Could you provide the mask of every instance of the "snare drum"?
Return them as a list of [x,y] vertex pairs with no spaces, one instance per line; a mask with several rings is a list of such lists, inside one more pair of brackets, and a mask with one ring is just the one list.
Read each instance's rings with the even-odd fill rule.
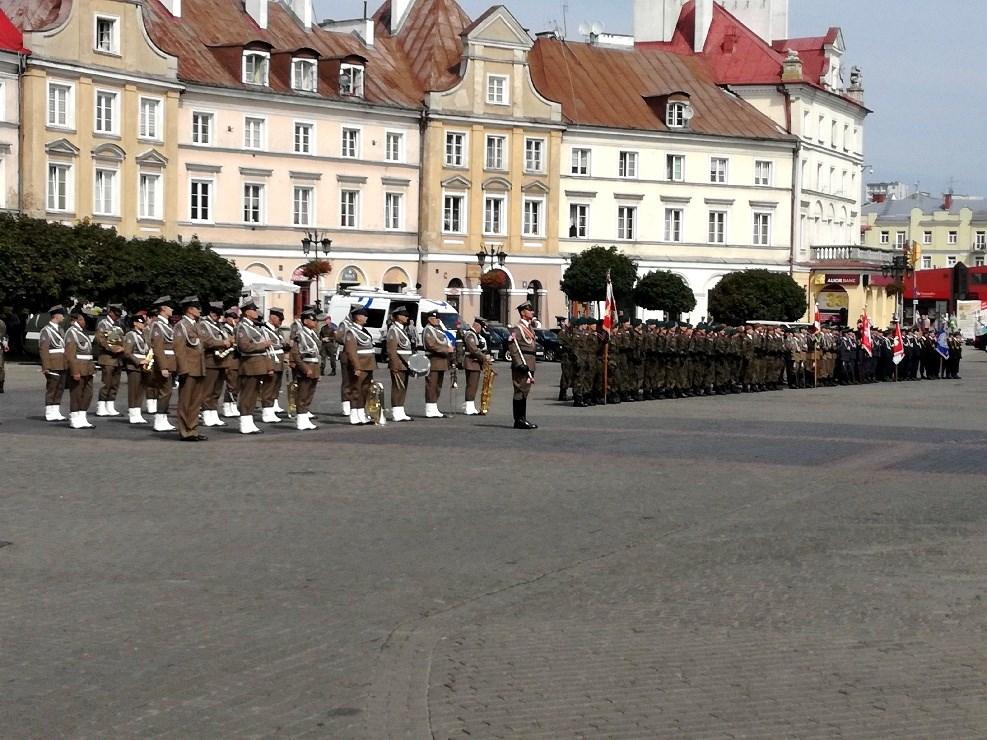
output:
[[415,377],[425,377],[430,371],[431,367],[431,363],[425,352],[416,352],[409,357],[407,362],[410,374]]

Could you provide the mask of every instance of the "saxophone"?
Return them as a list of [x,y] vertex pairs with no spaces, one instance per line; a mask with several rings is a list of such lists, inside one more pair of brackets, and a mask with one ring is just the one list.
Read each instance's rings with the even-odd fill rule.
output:
[[488,414],[490,408],[492,396],[494,378],[498,375],[493,369],[493,362],[488,360],[484,365],[480,398],[480,403],[479,412],[482,416]]
[[386,423],[386,419],[383,411],[384,387],[381,382],[374,380],[371,383],[365,407],[366,414],[375,425],[382,425]]

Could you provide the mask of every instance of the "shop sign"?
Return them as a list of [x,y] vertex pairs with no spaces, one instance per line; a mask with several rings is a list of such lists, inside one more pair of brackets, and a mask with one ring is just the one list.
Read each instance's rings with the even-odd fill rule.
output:
[[845,273],[836,273],[838,274],[826,273],[826,283],[838,285],[859,285],[861,281],[861,277],[860,274]]

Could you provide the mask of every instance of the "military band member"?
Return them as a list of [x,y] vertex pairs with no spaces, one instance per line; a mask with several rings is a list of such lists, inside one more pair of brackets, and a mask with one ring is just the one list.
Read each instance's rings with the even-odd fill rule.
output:
[[[148,414],[152,415],[156,415],[157,399],[158,391],[152,369],[151,374],[145,376],[144,383],[145,408]],[[146,311],[148,316],[144,332],[144,338],[149,347],[149,351],[153,358],[153,352],[150,348],[151,334],[151,330],[157,319],[159,313],[157,307],[153,305]]]
[[198,334],[203,343],[205,358],[205,377],[202,393],[202,417],[204,425],[208,427],[225,425],[218,413],[218,401],[223,382],[227,356],[232,354],[233,337],[224,331],[221,324],[223,313],[223,303],[211,302],[208,308],[208,316],[199,321],[197,327]]
[[[262,408],[262,423],[277,423],[281,421],[276,412],[282,411],[277,402],[281,390],[282,382],[286,366],[285,346],[281,330],[284,318],[284,311],[280,308],[270,308],[268,321],[261,325],[265,335],[271,342],[270,349],[273,371],[262,383],[260,393]],[[300,327],[293,330],[292,336],[296,337]]]
[[70,427],[74,429],[93,428],[86,416],[93,397],[93,380],[95,373],[92,342],[85,331],[85,318],[83,312],[77,308],[71,312],[70,323],[65,335],[65,359],[70,400]]
[[39,337],[39,349],[42,367],[41,371],[45,378],[46,387],[45,396],[45,421],[50,422],[66,420],[60,412],[60,405],[66,382],[66,371],[64,337],[61,327],[66,315],[66,309],[58,304],[49,310],[50,321],[41,329]]
[[159,312],[150,329],[150,345],[154,355],[151,386],[155,389],[155,414],[153,430],[157,432],[176,430],[168,420],[168,410],[173,390],[174,374],[177,368],[174,345],[174,331],[170,322],[175,305],[170,296],[164,296],[155,301],[154,307]]
[[425,350],[430,362],[430,369],[426,383],[426,406],[425,417],[430,418],[445,418],[444,414],[439,411],[438,404],[442,388],[445,372],[449,369],[454,353],[454,348],[449,339],[442,324],[437,310],[426,312],[425,317],[427,322],[422,335],[422,339]]
[[190,442],[205,441],[207,437],[199,433],[198,426],[206,375],[205,354],[204,343],[199,334],[198,325],[201,314],[201,303],[197,296],[190,296],[183,299],[180,304],[183,316],[174,329],[174,345],[179,386],[178,411],[178,428],[180,440]]
[[294,382],[298,385],[295,396],[296,410],[296,428],[301,431],[318,429],[312,421],[311,407],[320,377],[321,353],[321,341],[315,330],[317,323],[317,317],[313,309],[302,313],[300,317],[302,325],[296,334],[290,350],[294,376]]
[[273,376],[272,341],[263,328],[263,323],[259,318],[259,310],[255,302],[251,301],[241,306],[242,318],[236,329],[236,344],[240,359],[238,373],[239,381],[238,398],[240,421],[240,433],[245,434],[259,434],[263,432],[254,423],[253,413],[263,381]]
[[343,340],[343,353],[349,378],[347,383],[349,394],[351,424],[371,424],[365,408],[376,363],[374,344],[372,335],[364,328],[369,314],[365,307],[361,306],[351,313],[351,321],[347,326]]
[[131,328],[124,337],[123,343],[122,362],[127,375],[128,413],[130,424],[147,424],[141,413],[141,407],[144,400],[144,389],[145,385],[147,357],[149,346],[145,337],[146,317],[143,313],[138,312],[131,319]]
[[115,336],[120,333],[120,321],[124,307],[118,304],[108,304],[107,315],[98,322],[95,337],[95,343],[98,350],[97,363],[101,371],[101,386],[97,402],[97,417],[121,415],[114,406],[120,382],[122,367],[122,342],[115,341]]
[[[351,403],[350,398],[351,394],[350,383],[353,376],[347,365],[348,359],[344,351],[340,353],[340,361],[341,382],[340,386],[341,408],[341,415],[351,418]],[[362,304],[354,303],[350,305],[350,316],[343,318],[337,328],[335,337],[338,344],[342,345],[348,328],[354,324],[352,317],[353,312],[362,308]]]
[[526,411],[527,397],[534,382],[534,375],[536,367],[536,359],[537,339],[531,323],[534,318],[534,309],[531,303],[526,302],[517,307],[520,317],[511,334],[508,350],[511,363],[514,392],[513,403],[514,429],[534,429],[538,426],[526,420]]
[[391,312],[392,321],[386,334],[385,342],[388,366],[391,378],[391,395],[392,417],[393,421],[397,422],[414,420],[405,412],[405,406],[407,390],[410,374],[408,367],[408,360],[413,352],[412,342],[407,332],[407,327],[410,320],[410,315],[406,307],[400,306]]
[[325,367],[328,362],[330,368],[329,376],[335,376],[337,373],[337,356],[338,343],[336,339],[336,332],[337,328],[328,317],[320,328],[319,333],[321,344],[321,354],[320,373],[325,376]]
[[0,393],[4,393],[5,375],[5,355],[10,348],[6,323],[0,318]]
[[462,334],[464,350],[464,359],[463,363],[466,376],[466,382],[464,415],[477,415],[481,413],[476,404],[476,399],[481,377],[485,368],[492,360],[487,351],[487,342],[483,335],[487,325],[484,319],[477,317],[473,320],[472,325],[463,329]]
[[240,319],[239,311],[235,306],[225,311],[221,327],[230,339],[233,351],[226,356],[223,362],[224,382],[225,380],[225,390],[222,395],[223,399],[224,418],[239,418],[239,411],[237,397],[239,385],[239,356],[236,346],[235,331]]

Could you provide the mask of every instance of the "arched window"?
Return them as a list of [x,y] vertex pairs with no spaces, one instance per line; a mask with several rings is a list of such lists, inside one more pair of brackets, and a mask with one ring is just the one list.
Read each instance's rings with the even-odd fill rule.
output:
[[534,306],[535,315],[545,324],[547,318],[542,316],[542,298],[544,294],[544,290],[540,281],[536,280],[528,281],[527,295],[525,299]]
[[445,290],[445,300],[459,312],[461,305],[461,297],[464,286],[462,281],[458,278],[452,278],[449,282]]
[[339,282],[338,284],[340,289],[366,284],[366,279],[364,273],[357,267],[350,265],[342,269],[339,274]]
[[389,292],[402,292],[410,283],[410,279],[407,273],[399,267],[394,266],[388,269],[385,273],[382,280],[382,289]]

